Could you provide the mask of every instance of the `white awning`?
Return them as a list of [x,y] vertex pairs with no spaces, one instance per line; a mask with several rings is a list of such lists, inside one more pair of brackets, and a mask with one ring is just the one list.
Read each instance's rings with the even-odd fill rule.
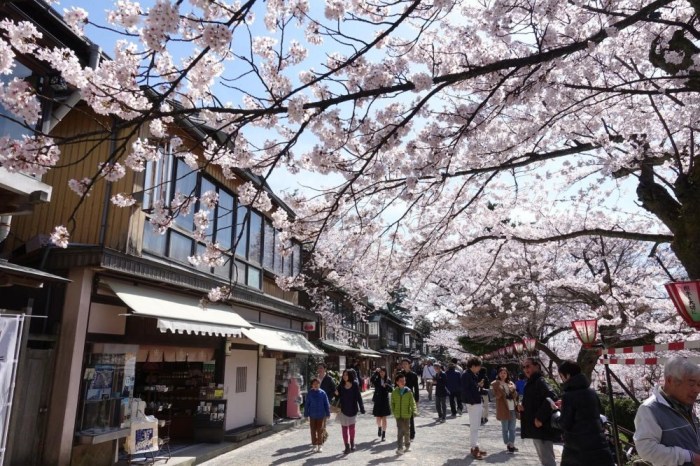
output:
[[304,334],[281,330],[276,330],[257,327],[243,329],[243,334],[250,339],[261,345],[265,346],[271,350],[295,353],[318,355],[325,355],[325,353],[317,348],[310,342],[309,342]]
[[169,330],[175,333],[191,333],[227,336],[240,335],[242,329],[253,326],[225,305],[210,305],[205,308],[200,307],[199,302],[196,298],[190,296],[177,294],[146,286],[136,286],[122,281],[110,279],[102,279],[128,307],[132,309],[133,313],[140,316],[154,317],[158,319],[158,328],[163,332]]

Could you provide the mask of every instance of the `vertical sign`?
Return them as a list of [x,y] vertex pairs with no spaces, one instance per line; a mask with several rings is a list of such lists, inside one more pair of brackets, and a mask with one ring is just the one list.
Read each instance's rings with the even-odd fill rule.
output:
[[0,430],[0,465],[4,463],[9,425],[14,391],[17,373],[17,365],[20,348],[20,341],[22,334],[22,328],[24,320],[24,315],[6,315],[0,315]]

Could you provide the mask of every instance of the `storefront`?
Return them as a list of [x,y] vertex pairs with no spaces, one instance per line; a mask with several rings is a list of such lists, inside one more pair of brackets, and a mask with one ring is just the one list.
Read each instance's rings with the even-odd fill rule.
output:
[[109,464],[95,459],[122,447],[134,418],[149,415],[157,417],[160,442],[169,441],[181,443],[220,442],[235,416],[228,414],[231,398],[235,398],[235,406],[254,408],[246,423],[254,423],[257,392],[256,389],[257,346],[233,350],[230,343],[243,338],[243,331],[253,326],[226,306],[200,307],[196,297],[169,292],[161,289],[103,277],[98,288],[106,292],[93,297],[90,308],[76,426],[76,444],[73,456],[84,460],[83,464]]

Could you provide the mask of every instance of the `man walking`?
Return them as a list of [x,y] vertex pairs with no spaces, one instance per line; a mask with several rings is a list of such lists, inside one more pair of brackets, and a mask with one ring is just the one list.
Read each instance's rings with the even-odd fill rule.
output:
[[329,401],[333,399],[336,389],[335,383],[331,377],[327,372],[325,363],[320,363],[317,367],[318,378],[321,382],[320,387],[326,394]]
[[470,432],[470,454],[477,460],[482,460],[486,455],[486,451],[481,450],[478,445],[478,439],[479,429],[481,425],[482,404],[481,393],[481,388],[478,376],[482,364],[480,359],[474,357],[467,360],[467,368],[462,375],[462,395],[463,401],[467,406],[469,418]]
[[435,391],[436,409],[438,416],[438,422],[445,422],[446,418],[446,400],[449,393],[447,386],[447,378],[440,363],[436,362],[434,365],[435,373],[434,379]]
[[664,365],[664,380],[663,387],[655,387],[651,396],[639,407],[634,421],[635,425],[634,441],[638,453],[641,458],[657,466],[700,465],[700,423],[694,412],[694,405],[700,393],[700,367],[682,357],[673,357]]
[[447,384],[447,388],[449,392],[450,407],[452,416],[455,417],[457,414],[462,415],[463,407],[460,394],[461,390],[461,370],[457,371],[455,363],[450,363],[446,372]]
[[[411,370],[411,364],[409,359],[406,358],[402,360],[402,365],[403,369],[402,372],[406,380],[406,384],[405,386],[412,390],[416,406],[418,405],[419,395],[419,390],[418,375]],[[410,417],[410,440],[413,440],[415,437],[415,422],[414,420],[415,414]]]
[[428,400],[432,401],[434,379],[436,372],[432,364],[427,363],[423,369],[422,378],[429,396]]
[[521,405],[518,405],[518,409],[521,413],[521,437],[532,439],[540,461],[543,466],[556,466],[553,443],[560,439],[560,433],[551,427],[551,421],[552,408],[547,399],[557,400],[556,395],[541,374],[541,364],[533,358],[527,358],[523,365],[523,370],[527,378]]

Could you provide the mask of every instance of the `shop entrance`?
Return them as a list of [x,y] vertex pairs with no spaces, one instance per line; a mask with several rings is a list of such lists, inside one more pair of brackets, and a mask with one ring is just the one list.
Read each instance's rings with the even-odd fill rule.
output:
[[225,430],[230,430],[245,426],[254,424],[256,412],[257,372],[257,362],[258,354],[257,350],[232,350],[230,355],[226,355],[224,382],[226,396],[230,408],[226,416]]

